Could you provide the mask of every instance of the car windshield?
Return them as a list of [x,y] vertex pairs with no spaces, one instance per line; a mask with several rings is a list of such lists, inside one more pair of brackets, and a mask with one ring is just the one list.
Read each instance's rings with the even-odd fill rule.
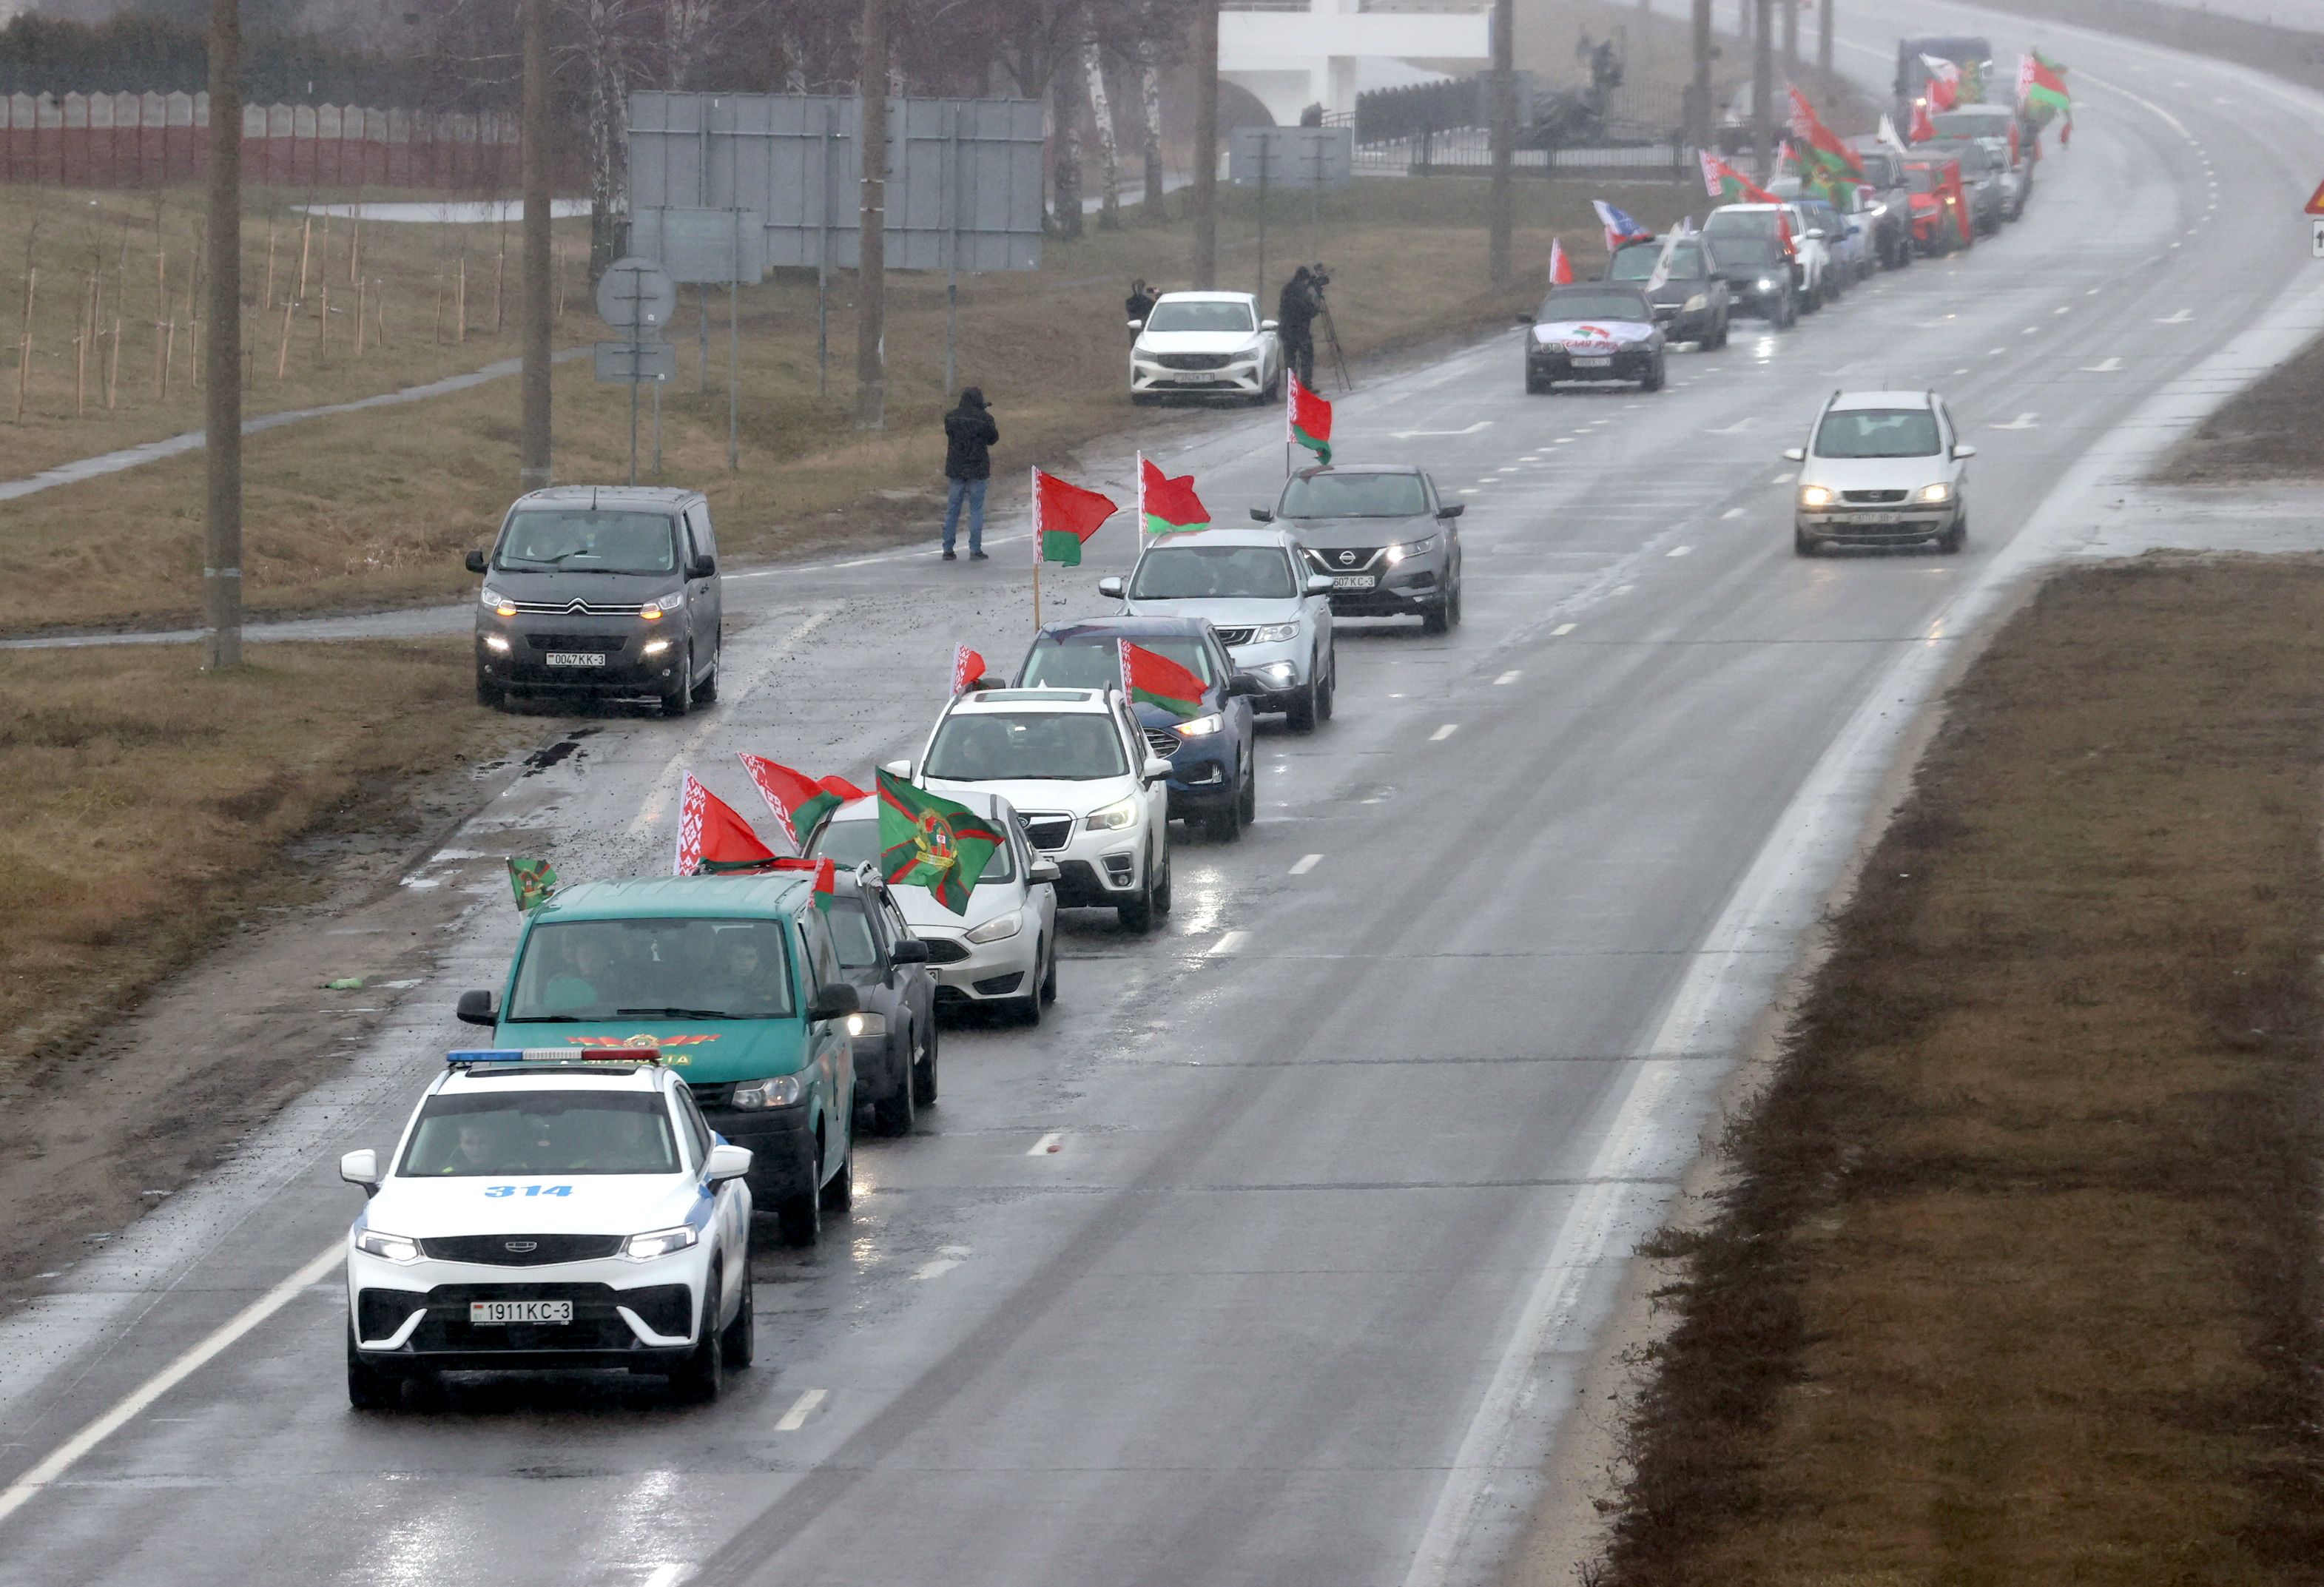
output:
[[513,513],[503,534],[496,565],[508,570],[554,570],[640,574],[670,573],[678,567],[673,519],[660,512],[537,508]]
[[1925,165],[1916,165],[1907,169],[1906,177],[1910,191],[1918,194],[1932,194],[1938,191],[1943,181],[1943,173],[1940,169]]
[[1868,181],[1877,188],[1893,188],[1899,185],[1895,163],[1887,156],[1869,152],[1858,151],[1858,157]]
[[1277,511],[1279,517],[1300,519],[1353,517],[1410,517],[1428,511],[1422,478],[1416,474],[1388,473],[1320,474],[1296,476],[1286,483]]
[[[1609,278],[1615,281],[1645,281],[1650,278],[1661,257],[1663,248],[1658,245],[1625,247],[1615,255]],[[1683,243],[1672,249],[1669,280],[1699,280],[1704,272],[1701,248],[1697,245]]]
[[1978,136],[1992,134],[2006,138],[2008,124],[2014,119],[2013,114],[2005,108],[1987,111],[1955,110],[1939,114],[1932,118],[1939,135]]
[[1772,238],[1752,235],[1738,235],[1719,239],[1717,245],[1718,255],[1723,264],[1731,269],[1754,269],[1768,267],[1780,263],[1783,256],[1780,244]]
[[720,918],[645,918],[542,923],[527,935],[505,1017],[509,1023],[625,1020],[755,1020],[788,1018],[793,1009],[785,933],[778,921]]
[[1933,412],[1925,408],[1904,410],[1850,410],[1830,411],[1823,418],[1813,449],[1818,457],[1873,458],[1931,456],[1939,451],[1937,425]]
[[1632,293],[1600,292],[1576,292],[1569,294],[1554,293],[1544,300],[1536,318],[1540,323],[1555,323],[1611,320],[1628,323],[1646,323],[1651,320],[1651,310],[1640,297]]
[[[1100,689],[1122,687],[1117,640],[1100,633],[1064,639],[1044,637],[1037,641],[1028,659],[1019,686]],[[1198,637],[1184,635],[1125,635],[1135,646],[1163,655],[1190,670],[1208,685],[1214,679],[1209,649]]]
[[1703,235],[1721,241],[1740,236],[1775,237],[1778,232],[1779,212],[1771,208],[1748,210],[1722,209],[1712,212],[1704,222]]
[[425,1103],[397,1172],[410,1177],[508,1176],[678,1174],[682,1167],[667,1104],[659,1094],[575,1089],[516,1091],[493,1095],[438,1095]]
[[1154,600],[1220,598],[1289,599],[1297,594],[1290,561],[1277,546],[1164,546],[1149,550],[1139,560],[1130,591],[1130,598]]
[[1084,780],[1126,775],[1129,770],[1120,734],[1110,713],[1010,713],[952,714],[937,732],[922,771],[927,778],[969,782],[1020,780]]
[[834,896],[825,901],[825,917],[835,941],[841,967],[847,970],[865,970],[876,967],[879,956],[864,902],[861,897]]
[[1238,301],[1167,300],[1157,304],[1145,322],[1146,330],[1157,332],[1250,332],[1255,328],[1250,305]]
[[[810,844],[813,857],[832,859],[837,866],[850,869],[865,863],[878,863],[881,850],[878,820],[872,817],[825,823]],[[1002,844],[993,850],[980,878],[980,881],[1006,882],[1014,879],[1012,845]]]

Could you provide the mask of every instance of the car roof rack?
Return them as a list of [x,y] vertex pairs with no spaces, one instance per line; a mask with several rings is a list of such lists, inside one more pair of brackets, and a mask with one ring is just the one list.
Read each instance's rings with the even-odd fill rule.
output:
[[470,1070],[480,1067],[511,1070],[550,1066],[589,1068],[615,1065],[659,1066],[663,1061],[659,1047],[576,1047],[522,1048],[456,1049],[447,1052],[446,1062],[448,1069]]

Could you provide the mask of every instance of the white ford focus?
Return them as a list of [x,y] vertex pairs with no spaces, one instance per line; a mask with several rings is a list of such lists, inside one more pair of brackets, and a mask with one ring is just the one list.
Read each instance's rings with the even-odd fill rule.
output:
[[451,1053],[446,1073],[430,1084],[388,1160],[369,1148],[345,1155],[340,1175],[368,1196],[350,1232],[347,1263],[349,1400],[359,1408],[390,1408],[405,1379],[442,1371],[602,1368],[664,1374],[688,1398],[715,1398],[724,1366],[749,1366],[754,1332],[748,1245],[752,1203],[743,1179],[752,1154],[714,1135],[683,1084],[648,1049],[594,1060],[567,1048]]

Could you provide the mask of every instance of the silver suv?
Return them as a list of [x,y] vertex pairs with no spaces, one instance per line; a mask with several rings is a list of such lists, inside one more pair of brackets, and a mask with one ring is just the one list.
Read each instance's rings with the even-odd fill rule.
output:
[[1258,675],[1268,692],[1251,698],[1254,711],[1284,713],[1291,731],[1304,734],[1332,715],[1337,676],[1331,601],[1333,577],[1308,570],[1297,538],[1282,529],[1209,530],[1158,539],[1146,544],[1128,581],[1112,577],[1099,581],[1100,595],[1123,600],[1123,614],[1202,617],[1211,622],[1237,670]]
[[1967,462],[1976,448],[1961,442],[1942,399],[1932,392],[1834,392],[1820,412],[1806,447],[1786,449],[1784,457],[1800,464],[1795,497],[1795,551],[1808,557],[1831,545],[1880,546],[1931,541],[1946,553],[1961,549],[1967,530]]

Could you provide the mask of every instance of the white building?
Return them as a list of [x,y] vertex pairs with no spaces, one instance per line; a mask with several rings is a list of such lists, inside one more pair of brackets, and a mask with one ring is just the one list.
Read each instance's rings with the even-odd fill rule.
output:
[[1302,110],[1319,103],[1330,113],[1351,115],[1355,109],[1359,61],[1367,58],[1490,60],[1489,14],[1483,10],[1386,9],[1397,0],[1226,0],[1220,16],[1220,76],[1255,96],[1279,125],[1295,125]]

